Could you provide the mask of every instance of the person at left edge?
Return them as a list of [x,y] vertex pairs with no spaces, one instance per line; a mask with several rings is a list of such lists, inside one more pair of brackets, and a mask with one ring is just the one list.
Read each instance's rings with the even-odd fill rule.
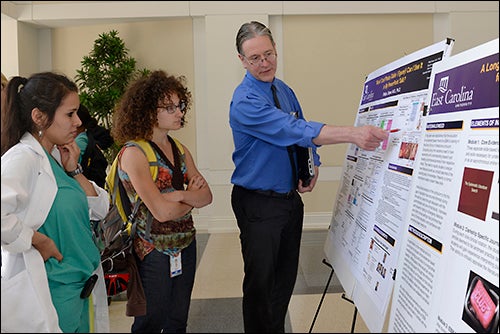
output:
[[3,132],[4,115],[3,117],[4,111],[5,108],[4,108],[6,92],[6,87],[8,83],[8,80],[6,76],[2,73],[1,74],[1,117],[2,130]]
[[1,75],[1,89],[2,87],[1,94],[1,109],[3,112],[4,108],[5,92],[5,89],[8,83],[8,79],[6,77],[2,72]]
[[[109,197],[107,192],[86,178],[78,165],[79,150],[75,140],[77,129],[81,122],[77,115],[79,104],[78,88],[75,83],[63,75],[51,72],[34,73],[30,78],[12,77],[7,86],[5,120],[6,125],[2,132],[1,183],[1,229],[2,267],[1,330],[7,332],[109,332],[109,324],[106,293],[99,252],[93,240],[89,219],[102,219],[109,209]],[[89,298],[81,298],[81,293],[85,284],[93,274],[98,274],[98,279]]]

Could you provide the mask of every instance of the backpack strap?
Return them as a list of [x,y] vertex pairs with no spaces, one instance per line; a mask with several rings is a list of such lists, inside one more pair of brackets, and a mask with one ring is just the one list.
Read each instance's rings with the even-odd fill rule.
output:
[[180,154],[183,155],[184,155],[185,151],[184,153],[184,147],[180,141],[174,137],[170,136],[174,141],[178,149]]
[[[155,184],[158,176],[159,164],[156,155],[149,141],[141,140],[128,141],[128,145],[129,144],[140,148],[146,156],[148,160],[150,168],[151,175],[154,183],[155,181]],[[150,236],[153,217],[150,211],[148,209],[147,216],[145,236],[148,240]],[[131,233],[135,233],[136,225],[134,221]],[[136,203],[140,203],[140,199],[137,194]]]
[[173,138],[169,136],[167,136],[172,148],[173,158],[173,162],[169,160],[161,148],[152,141],[149,142],[153,148],[160,157],[165,163],[172,171],[172,178],[171,182],[174,189],[179,190],[184,190],[184,178],[181,167],[181,154],[177,145]]
[[144,140],[140,139],[142,140],[135,140],[127,142],[127,144],[138,147],[141,149],[146,156],[148,160],[153,181],[156,182],[158,175],[158,168],[159,164],[156,158],[155,152],[148,141]]
[[[131,204],[122,183],[119,178],[117,168],[121,154],[122,154],[123,150],[121,150],[114,159],[109,171],[108,175],[106,177],[105,189],[107,190],[110,196],[110,204],[115,205],[121,217],[124,222],[133,221],[136,214],[141,203],[141,202],[137,200],[132,211],[130,207]],[[135,232],[135,227],[129,226],[128,225],[127,229],[129,233]]]

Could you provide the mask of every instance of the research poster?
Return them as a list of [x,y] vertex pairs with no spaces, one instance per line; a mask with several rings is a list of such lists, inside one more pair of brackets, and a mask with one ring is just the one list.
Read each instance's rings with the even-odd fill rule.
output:
[[415,161],[417,154],[421,149],[420,141],[432,67],[449,56],[454,40],[447,39],[408,55],[379,69],[368,75],[363,88],[355,126],[374,125],[390,132],[389,138],[374,151],[363,151],[355,145],[350,145],[347,150],[343,168],[343,172],[324,249],[327,258],[348,296],[353,301],[371,332],[381,332],[387,314],[387,310],[397,275],[398,256],[402,237],[406,230],[403,222],[406,215],[410,187],[414,177]]
[[409,209],[404,220],[405,227],[398,264],[398,278],[395,284],[389,322],[389,332],[486,333],[498,333],[499,311],[499,94],[499,40],[496,39],[439,62],[433,66],[428,95],[425,103],[428,107],[428,114],[422,124],[423,134],[416,155],[412,185],[409,194]]

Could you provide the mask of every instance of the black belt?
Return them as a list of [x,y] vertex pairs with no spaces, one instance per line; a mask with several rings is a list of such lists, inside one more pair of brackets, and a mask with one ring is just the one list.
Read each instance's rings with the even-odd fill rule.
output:
[[255,190],[249,189],[239,186],[234,186],[245,190],[249,192],[252,192],[261,195],[269,197],[286,199],[290,199],[293,198],[296,193],[296,190],[292,190],[288,192],[284,193],[281,193],[270,190]]

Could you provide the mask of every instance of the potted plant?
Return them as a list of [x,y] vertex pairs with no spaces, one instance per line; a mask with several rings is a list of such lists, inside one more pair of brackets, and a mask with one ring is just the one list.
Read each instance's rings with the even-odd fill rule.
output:
[[[79,87],[80,91],[80,102],[87,107],[91,115],[97,120],[99,124],[108,129],[112,127],[112,115],[114,107],[125,91],[130,81],[151,71],[144,69],[140,70],[136,69],[136,60],[128,55],[128,50],[115,29],[109,32],[100,34],[98,39],[94,40],[94,45],[89,55],[83,57],[81,63],[81,67],[77,72],[75,80]],[[116,144],[105,152],[109,162],[111,162],[119,149]]]

